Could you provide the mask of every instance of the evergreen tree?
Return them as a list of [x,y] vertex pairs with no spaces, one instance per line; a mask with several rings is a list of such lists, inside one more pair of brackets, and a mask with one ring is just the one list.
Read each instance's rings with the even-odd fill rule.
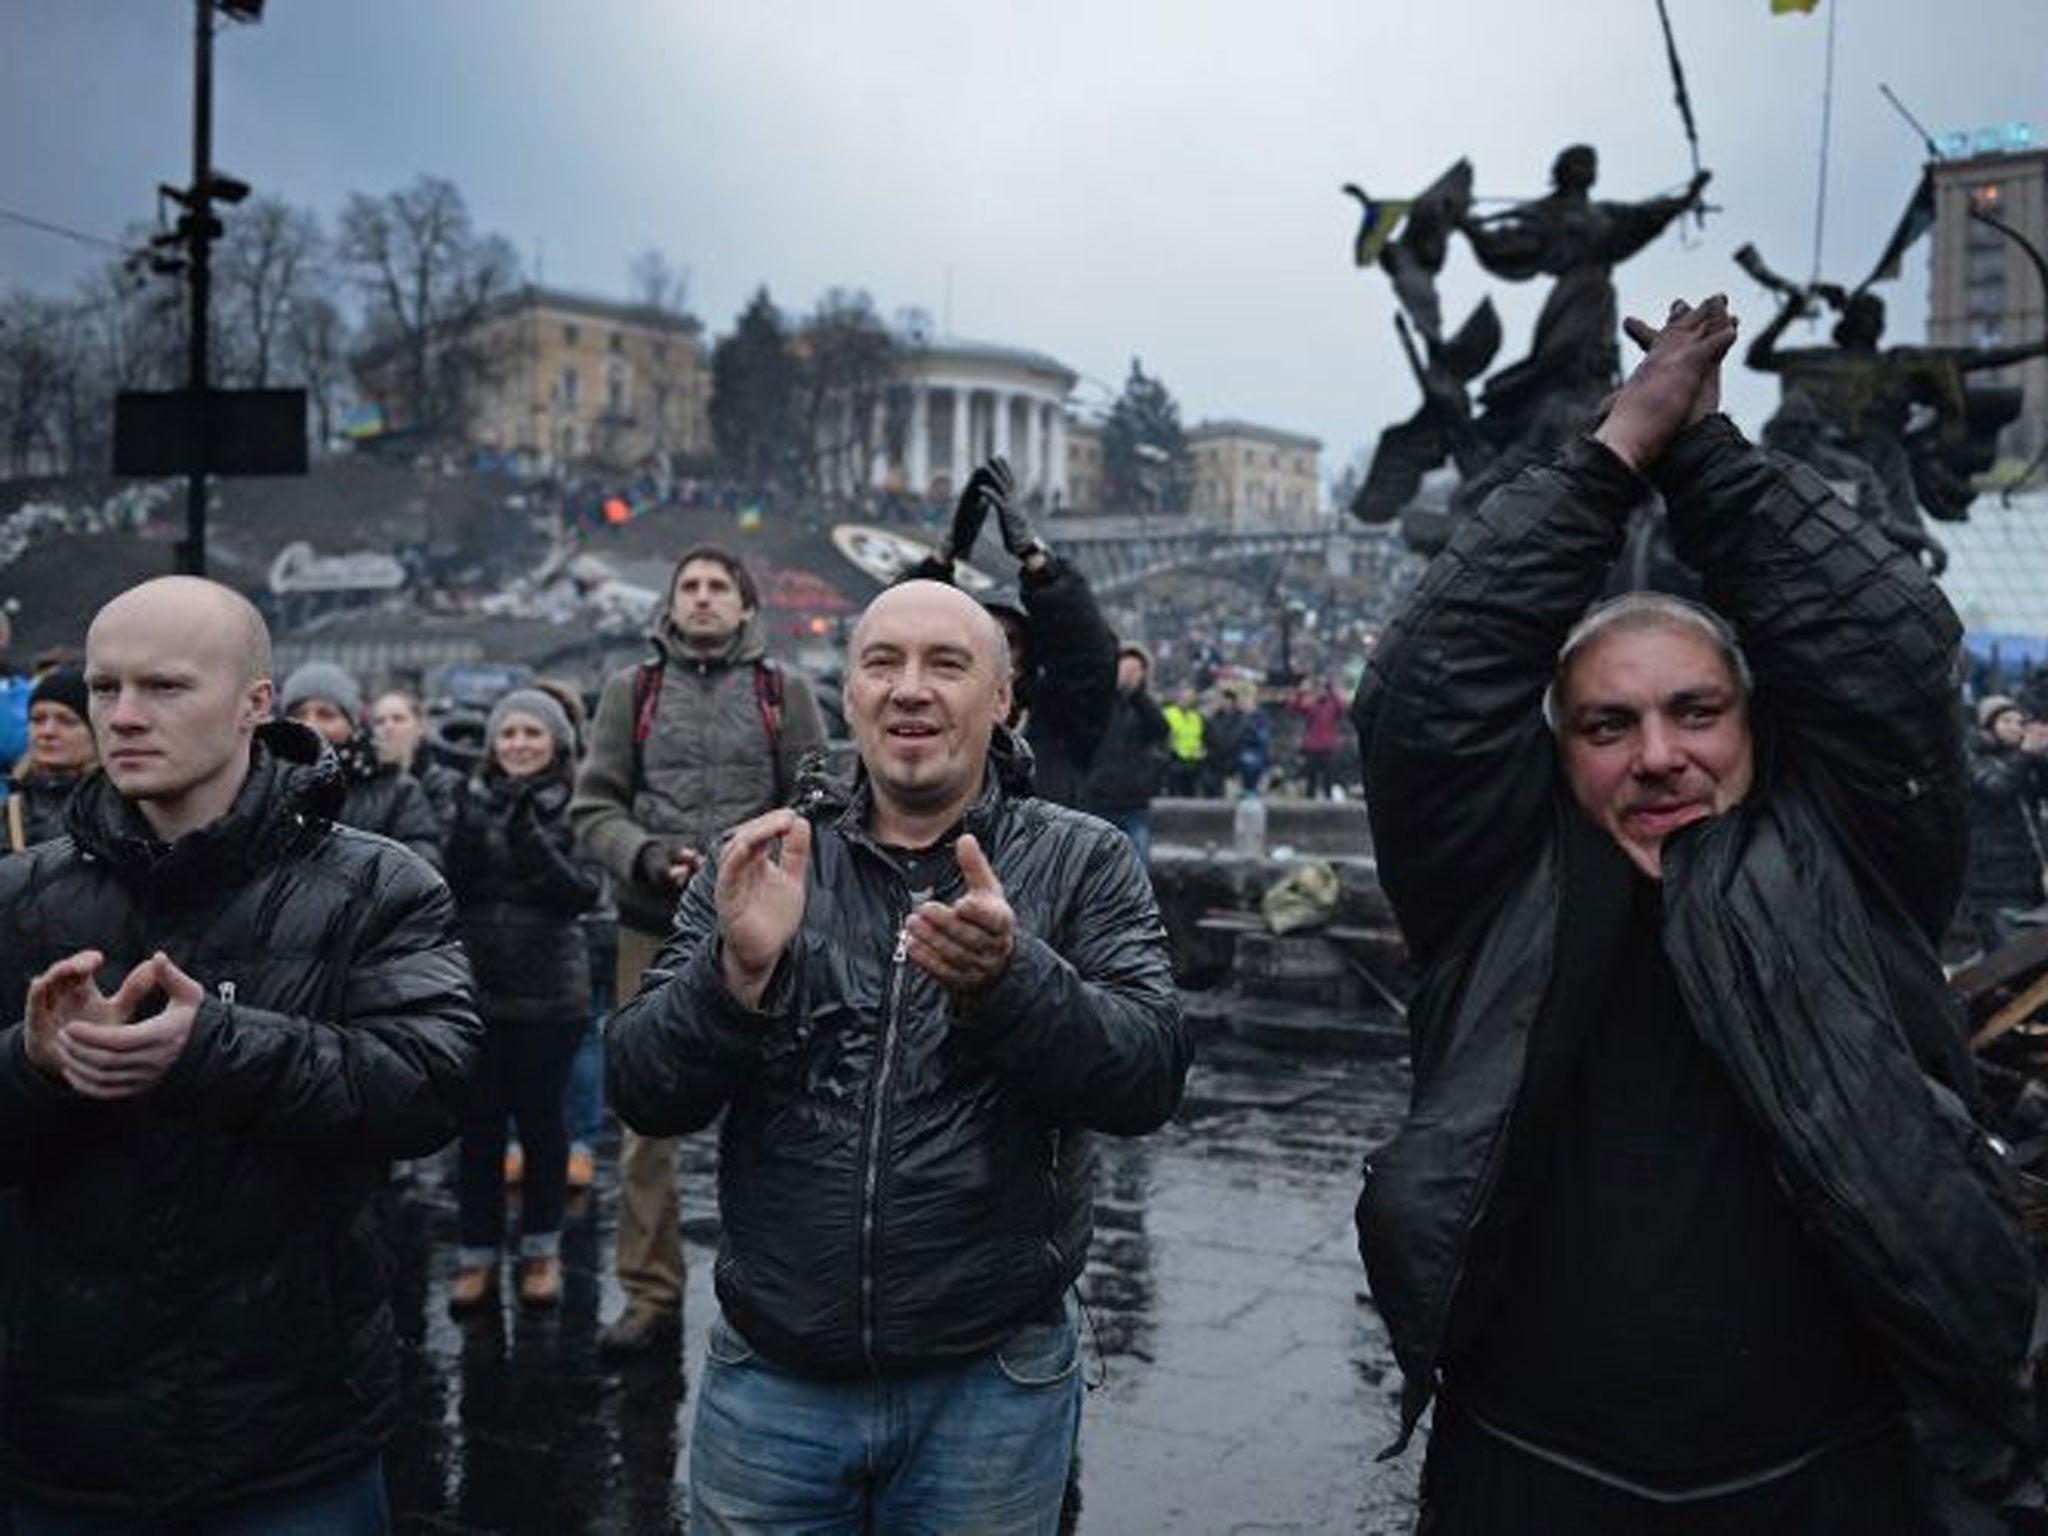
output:
[[712,360],[712,391],[709,412],[715,451],[723,473],[752,487],[777,482],[801,482],[805,457],[798,422],[800,368],[783,318],[763,286],[749,302],[732,333],[716,342]]
[[1192,478],[1190,459],[1177,404],[1161,381],[1145,373],[1138,359],[1134,358],[1124,389],[1111,408],[1103,432],[1106,511],[1138,510],[1181,513],[1189,509]]

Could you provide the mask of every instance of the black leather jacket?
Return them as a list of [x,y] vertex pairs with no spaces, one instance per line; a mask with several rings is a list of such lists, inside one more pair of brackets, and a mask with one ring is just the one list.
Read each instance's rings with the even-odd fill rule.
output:
[[[689,883],[674,932],[636,1000],[614,1017],[606,1043],[611,1096],[623,1120],[645,1134],[680,1134],[706,1125],[721,1111],[719,1300],[731,1322],[763,1356],[810,1376],[845,1377],[912,1372],[980,1356],[1053,1304],[1082,1269],[1092,1225],[1089,1130],[1131,1135],[1156,1129],[1175,1112],[1192,1050],[1172,980],[1162,921],[1127,841],[1103,823],[1022,794],[1024,763],[1001,730],[998,764],[964,822],[988,854],[1017,918],[1016,948],[1004,977],[980,997],[958,1003],[903,959],[899,934],[912,902],[896,864],[865,835],[866,790],[803,802],[814,829],[803,927],[756,1013],[727,991],[719,974],[713,866]],[[956,871],[936,899],[959,895]]]
[[316,1484],[361,1466],[399,1425],[396,1341],[388,1291],[388,1254],[375,1203],[389,1159],[426,1156],[450,1140],[479,1033],[447,889],[429,868],[383,841],[328,823],[340,791],[333,757],[307,727],[281,721],[260,729],[249,778],[226,817],[165,847],[101,774],[73,798],[70,836],[0,864],[0,1017],[21,1018],[29,978],[79,949],[102,949],[105,991],[159,947],[207,989],[186,1048],[155,1092],[114,1105],[83,1099],[28,1065],[20,1023],[0,1032],[0,1184],[18,1194],[19,1227],[4,1257],[9,1292],[0,1355],[0,1481],[56,1503],[155,1512]]
[[487,1023],[584,1028],[590,1013],[590,944],[580,916],[597,904],[601,882],[596,872],[572,859],[573,835],[567,817],[571,786],[565,772],[520,780],[489,767],[460,786],[449,800],[452,821],[446,845],[447,876],[457,901],[460,932],[474,971],[478,1008]]
[[[1972,1121],[1973,1076],[1934,948],[1960,890],[1966,799],[1951,668],[1960,625],[1922,569],[1807,473],[1753,449],[1718,416],[1685,432],[1654,468],[1678,554],[1702,576],[1708,601],[1735,624],[1756,678],[1757,787],[1740,807],[1677,832],[1663,846],[1665,938],[1687,1012],[1769,1142],[1786,1195],[1880,1342],[1910,1406],[1930,1518],[1946,1531],[1977,1530],[2026,1473],[2026,1408],[2015,1386],[2025,1360],[2036,1287],[1999,1152]],[[1409,1119],[1372,1157],[1358,1211],[1362,1254],[1405,1375],[1407,1428],[1433,1394],[1448,1345],[1484,1310],[1500,1277],[1472,1267],[1475,1235],[1528,1144],[1513,1128],[1548,1111],[1523,1091],[1577,1001],[1559,970],[1574,912],[1573,840],[1592,826],[1568,799],[1539,706],[1564,634],[1600,588],[1644,483],[1590,439],[1504,486],[1460,529],[1376,651],[1356,702],[1379,869],[1422,975],[1410,1014],[1415,1081]]]

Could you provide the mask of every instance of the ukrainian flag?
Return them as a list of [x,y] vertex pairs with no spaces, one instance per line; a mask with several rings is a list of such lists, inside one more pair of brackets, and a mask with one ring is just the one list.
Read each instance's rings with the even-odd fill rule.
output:
[[1354,261],[1357,266],[1366,267],[1375,263],[1381,251],[1397,233],[1414,200],[1376,200],[1360,195],[1363,211],[1360,227],[1354,242]]

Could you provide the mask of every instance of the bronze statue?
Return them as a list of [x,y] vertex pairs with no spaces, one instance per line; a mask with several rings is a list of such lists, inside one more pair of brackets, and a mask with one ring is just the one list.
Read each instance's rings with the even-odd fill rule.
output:
[[[1747,349],[1746,362],[1754,369],[1779,374],[1781,406],[1762,433],[1766,444],[1812,465],[1822,476],[1854,487],[1857,504],[1897,541],[1920,552],[1938,575],[1947,555],[1922,520],[1965,521],[1974,492],[1972,477],[1992,467],[1998,431],[2019,414],[2020,389],[1970,383],[1968,375],[2011,365],[2048,353],[2048,338],[2009,347],[1880,346],[1885,322],[1884,300],[1864,288],[1851,293],[1834,284],[1794,285],[1774,275],[1749,245],[1735,256],[1746,272],[1782,296],[1781,309]],[[1793,321],[1812,316],[1823,302],[1839,315],[1828,346],[1784,348],[1778,344]]]
[[[1611,269],[1645,247],[1676,219],[1696,206],[1711,173],[1697,172],[1682,193],[1629,203],[1594,200],[1597,153],[1581,143],[1556,156],[1550,194],[1491,213],[1475,213],[1469,162],[1461,160],[1408,207],[1398,236],[1373,243],[1375,259],[1393,283],[1402,311],[1396,327],[1425,400],[1415,417],[1385,430],[1351,511],[1365,521],[1382,522],[1404,513],[1426,474],[1449,460],[1461,471],[1453,511],[1475,505],[1492,486],[1586,427],[1620,380],[1617,304]],[[1556,279],[1539,315],[1529,355],[1483,381],[1476,410],[1469,391],[1500,345],[1500,328],[1490,302],[1481,304],[1452,337],[1442,336],[1435,285],[1453,233],[1461,233],[1486,271],[1514,282],[1548,274]],[[1441,537],[1410,520],[1409,541],[1427,547]],[[1369,246],[1361,230],[1361,257]]]

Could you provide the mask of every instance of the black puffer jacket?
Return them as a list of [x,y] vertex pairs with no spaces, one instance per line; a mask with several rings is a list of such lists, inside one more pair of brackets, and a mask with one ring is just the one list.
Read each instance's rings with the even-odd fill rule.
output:
[[72,802],[72,837],[0,863],[0,1006],[19,1019],[30,977],[87,946],[104,950],[106,991],[158,947],[208,989],[185,1051],[157,1090],[140,1101],[106,1105],[79,1098],[27,1064],[21,1024],[0,1032],[0,1183],[18,1190],[21,1232],[4,1259],[12,1282],[0,1361],[0,1481],[55,1502],[158,1511],[317,1483],[361,1465],[398,1427],[397,1360],[385,1243],[373,1205],[390,1159],[424,1156],[449,1141],[479,1032],[447,889],[430,869],[384,842],[327,823],[340,795],[333,759],[306,727],[278,722],[260,730],[249,778],[226,817],[164,848],[104,777],[94,777]]
[[[1136,1135],[1159,1127],[1175,1110],[1191,1055],[1156,906],[1127,841],[1100,821],[1024,796],[1006,732],[1001,764],[963,823],[985,849],[1018,920],[1013,959],[1000,983],[958,1008],[936,983],[903,960],[898,936],[912,901],[897,867],[863,832],[868,792],[805,803],[815,829],[803,928],[757,1013],[740,1006],[720,980],[712,867],[689,883],[674,932],[637,1000],[616,1016],[606,1037],[610,1092],[623,1120],[645,1134],[680,1134],[706,1125],[721,1111],[719,1300],[734,1325],[763,1355],[803,1374],[834,1377],[911,1372],[980,1356],[1054,1302],[1082,1269],[1092,1224],[1087,1130]],[[936,899],[960,895],[960,876],[949,869]]]
[[2048,758],[2005,745],[1980,731],[1972,737],[1969,764],[1970,814],[1969,823],[1970,849],[1967,888],[1972,900],[2024,908],[2039,905],[2043,899],[2042,870],[2031,820],[2048,797]]
[[377,758],[366,737],[359,737],[343,745],[337,755],[342,768],[343,800],[335,819],[343,825],[386,837],[407,847],[437,870],[442,866],[443,826],[422,784],[409,773]]
[[1119,691],[1114,698],[1109,719],[1079,802],[1082,808],[1101,814],[1146,809],[1162,787],[1168,754],[1168,727],[1161,707],[1144,688],[1128,692]]
[[[1949,671],[1960,626],[1920,567],[1803,470],[1785,470],[1716,416],[1683,434],[1656,466],[1676,548],[1741,635],[1756,678],[1757,789],[1740,807],[1677,832],[1663,847],[1665,942],[1689,1017],[1767,1139],[1788,1198],[1879,1341],[1910,1405],[1930,1516],[1945,1530],[1999,1529],[1985,1510],[2024,1474],[2025,1407],[2015,1386],[2027,1350],[2035,1281],[1998,1152],[1970,1118],[1971,1073],[1934,947],[1960,889],[1966,793]],[[1510,1125],[1549,1110],[1522,1100],[1530,1063],[1551,1048],[1575,999],[1557,969],[1574,912],[1573,836],[1588,823],[1566,796],[1539,706],[1562,636],[1599,590],[1643,482],[1590,440],[1505,486],[1460,529],[1375,653],[1356,703],[1379,868],[1423,977],[1410,1012],[1415,1080],[1410,1116],[1395,1139],[1371,1155],[1358,1213],[1363,1257],[1407,1380],[1408,1427],[1433,1393],[1448,1344],[1486,1310],[1499,1277],[1469,1270],[1474,1238],[1506,1176],[1505,1152],[1540,1156]]]
[[[39,774],[23,769],[10,780],[7,803],[19,803],[22,851],[63,835],[66,829],[66,812],[71,798],[86,776],[79,774]],[[0,853],[13,851],[12,829],[16,811],[6,810],[7,840]]]
[[479,1011],[490,1024],[584,1026],[590,1014],[590,944],[579,915],[595,906],[601,889],[598,874],[572,859],[573,838],[567,814],[571,786],[565,773],[513,780],[492,766],[466,782],[450,801],[453,819],[446,847],[448,880],[457,900],[460,932],[473,969]]

